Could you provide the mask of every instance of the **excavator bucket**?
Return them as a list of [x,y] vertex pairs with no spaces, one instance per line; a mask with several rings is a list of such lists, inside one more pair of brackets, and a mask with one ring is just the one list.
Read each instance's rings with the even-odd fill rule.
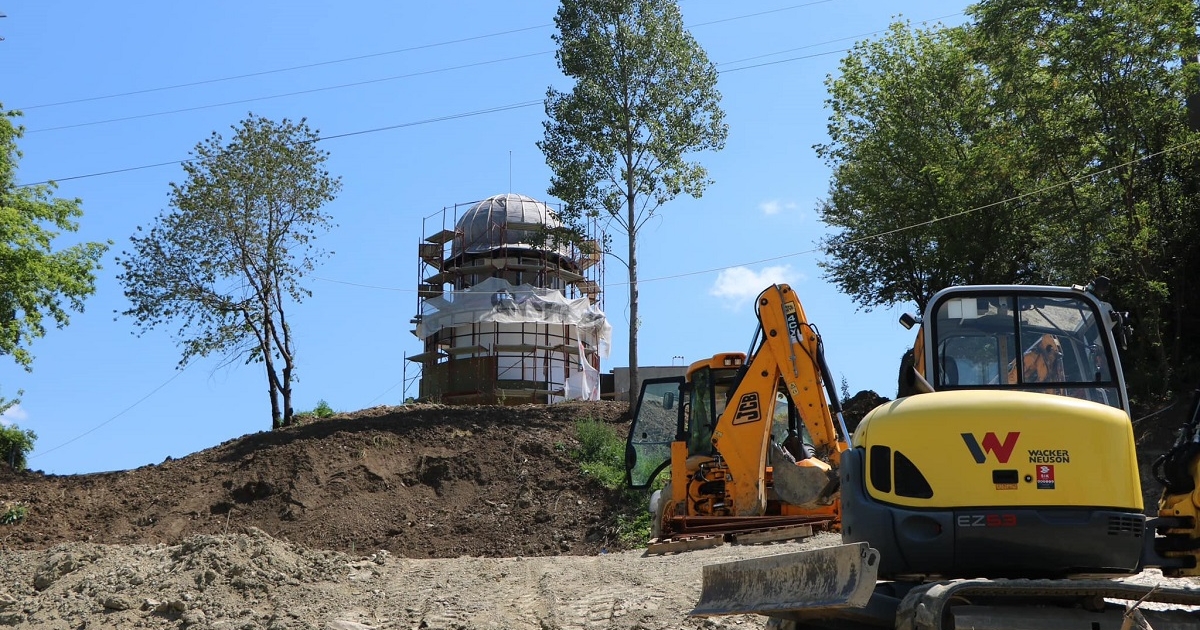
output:
[[796,461],[776,443],[771,442],[768,458],[772,471],[774,492],[782,502],[804,508],[813,508],[831,503],[838,481],[836,473],[831,473],[827,465],[797,465]]
[[738,614],[767,614],[801,610],[860,608],[866,606],[872,595],[878,575],[879,552],[863,542],[840,546],[704,566],[701,597],[690,616],[712,616]]

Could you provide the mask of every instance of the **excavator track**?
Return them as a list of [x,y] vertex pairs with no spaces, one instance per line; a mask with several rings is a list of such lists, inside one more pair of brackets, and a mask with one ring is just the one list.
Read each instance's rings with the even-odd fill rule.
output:
[[1135,603],[1140,615],[1153,630],[1200,629],[1200,588],[1142,584],[1104,579],[1053,580],[1013,579],[982,579],[916,583],[876,581],[879,553],[862,542],[854,544],[704,567],[702,595],[692,616],[707,616],[755,613],[773,617],[772,627],[781,630],[866,630],[878,627],[905,630],[1126,630],[1126,604]]
[[[1200,589],[1144,585],[1108,580],[1073,580],[981,579],[923,584],[911,590],[899,603],[894,627],[898,630],[1001,630],[1009,628],[1049,628],[1097,630],[1120,630],[1124,625],[1126,606],[1104,601],[1111,600],[1193,607],[1200,607]],[[1200,627],[1200,612],[1194,610],[1174,609],[1170,610],[1146,610],[1141,613],[1154,630]]]

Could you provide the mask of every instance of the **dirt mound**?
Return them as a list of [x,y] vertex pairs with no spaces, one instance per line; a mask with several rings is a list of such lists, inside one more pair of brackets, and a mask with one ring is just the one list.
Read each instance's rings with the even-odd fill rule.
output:
[[880,405],[890,401],[890,399],[880,396],[875,391],[863,390],[842,402],[843,418],[849,431],[853,432],[864,417],[872,410]]
[[571,402],[548,406],[468,407],[425,405],[374,408],[278,431],[248,435],[180,459],[122,472],[69,476],[0,472],[0,504],[21,504],[28,510],[23,521],[0,529],[0,549],[43,549],[68,541],[114,544],[178,544],[192,536],[244,533],[256,530],[305,547],[363,554],[383,550],[407,558],[591,555],[621,546],[613,535],[612,493],[582,476],[570,453],[576,448],[576,423],[586,418],[609,423],[623,436],[629,421],[626,404],[614,402]]

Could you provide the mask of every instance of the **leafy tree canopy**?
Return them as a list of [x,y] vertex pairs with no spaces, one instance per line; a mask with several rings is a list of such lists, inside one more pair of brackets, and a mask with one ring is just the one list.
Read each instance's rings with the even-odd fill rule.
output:
[[33,450],[37,435],[31,430],[22,430],[16,425],[6,425],[0,424],[0,465],[7,466],[13,470],[25,470],[27,466],[27,455]]
[[921,307],[935,291],[956,283],[1084,283],[1101,273],[1113,279],[1115,305],[1135,311],[1140,340],[1127,355],[1134,395],[1154,396],[1180,384],[1180,371],[1200,359],[1196,268],[1200,268],[1200,106],[1196,5],[1185,0],[983,0],[969,9],[973,22],[957,28],[912,29],[900,23],[879,40],[857,44],[830,80],[830,141],[815,148],[834,170],[822,217],[839,232],[826,240],[828,277],[865,308],[909,301]]
[[33,358],[28,346],[36,339],[44,335],[48,324],[61,328],[69,324],[69,311],[83,312],[85,298],[95,293],[96,270],[110,243],[90,242],[58,247],[62,232],[76,232],[79,228],[78,220],[83,214],[81,200],[56,198],[52,194],[55,184],[21,186],[16,183],[16,173],[21,153],[16,147],[23,130],[13,122],[19,113],[0,108],[0,354],[9,355],[26,370],[31,369]]
[[328,154],[317,147],[318,135],[302,120],[276,122],[252,115],[236,127],[228,143],[217,132],[196,146],[184,168],[186,178],[183,184],[171,183],[170,210],[160,214],[150,228],[131,237],[132,248],[118,260],[124,271],[119,275],[132,306],[123,313],[134,318],[144,331],[170,323],[178,326],[176,336],[183,349],[181,363],[216,352],[264,364],[267,372],[274,428],[292,423],[291,395],[294,365],[294,342],[284,308],[311,295],[300,281],[326,253],[315,246],[316,236],[332,227],[332,218],[321,210],[340,190],[340,178],[331,176],[323,167]]

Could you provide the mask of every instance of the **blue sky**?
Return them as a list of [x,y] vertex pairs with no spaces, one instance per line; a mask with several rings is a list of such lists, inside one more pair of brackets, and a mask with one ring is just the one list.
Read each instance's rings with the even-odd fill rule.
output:
[[[24,111],[19,183],[59,180],[58,195],[83,199],[82,230],[62,237],[61,246],[82,240],[114,240],[86,311],[31,345],[35,360],[30,374],[0,356],[0,396],[24,390],[23,402],[3,418],[39,435],[29,466],[48,473],[69,474],[133,468],[183,456],[271,426],[263,367],[203,358],[178,371],[179,352],[170,327],[136,336],[113,262],[136,230],[165,210],[170,182],[183,180],[179,164],[123,170],[181,160],[214,130],[225,134],[250,112],[275,119],[303,117],[324,136],[366,132],[322,142],[331,172],[343,176],[343,192],[326,208],[339,225],[319,242],[334,253],[307,282],[314,296],[289,312],[298,348],[294,408],[305,411],[323,399],[339,411],[401,402],[405,396],[403,355],[421,351],[408,322],[417,309],[418,248],[424,219],[454,205],[510,191],[546,200],[550,174],[535,143],[542,138],[542,99],[548,86],[571,87],[555,66],[551,36],[557,3],[549,0],[408,2],[41,2],[13,0],[0,4],[0,104]],[[869,389],[893,397],[897,363],[913,336],[895,321],[906,307],[863,312],[822,278],[814,245],[825,232],[814,211],[828,187],[829,171],[811,147],[826,140],[825,80],[854,41],[878,36],[896,16],[918,22],[962,23],[965,2],[844,0],[736,3],[688,0],[681,3],[685,22],[721,72],[719,87],[730,133],[725,151],[699,155],[715,182],[700,200],[682,197],[664,207],[640,234],[641,366],[690,362],[721,351],[747,350],[755,325],[751,299],[772,281],[792,284],[824,338],[833,375],[854,390]],[[624,266],[612,256],[606,260],[605,310],[614,329],[613,351],[601,371],[627,365],[628,313]]]

